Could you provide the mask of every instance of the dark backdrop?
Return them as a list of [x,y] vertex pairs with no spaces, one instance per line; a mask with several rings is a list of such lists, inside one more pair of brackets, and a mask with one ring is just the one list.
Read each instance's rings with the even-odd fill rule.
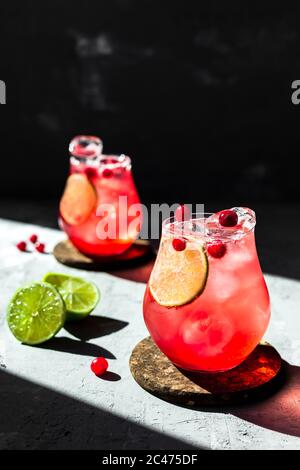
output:
[[70,1],[10,0],[0,4],[0,78],[7,84],[7,104],[0,107],[0,151],[1,155],[0,190],[2,197],[45,199],[60,197],[68,166],[67,143],[77,133],[93,133],[102,137],[106,152],[124,152],[132,157],[137,184],[144,201],[180,201],[206,203],[215,200],[226,200],[233,204],[254,204],[258,202],[290,202],[299,200],[299,179],[294,162],[298,160],[300,141],[300,108],[291,104],[291,81],[300,78],[300,2],[237,0],[218,1],[148,0],[92,0]]

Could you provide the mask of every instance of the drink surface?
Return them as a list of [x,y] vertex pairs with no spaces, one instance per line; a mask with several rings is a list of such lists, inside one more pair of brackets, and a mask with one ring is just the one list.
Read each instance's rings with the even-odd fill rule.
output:
[[[80,175],[69,186],[75,189],[68,189],[68,182],[60,204],[60,226],[67,234],[72,243],[83,253],[91,257],[98,258],[119,255],[129,248],[139,234],[141,219],[141,209],[139,197],[135,186],[131,171],[131,160],[124,155],[116,156],[99,155],[95,158],[89,158],[85,156],[76,158],[71,156],[70,175]],[[71,215],[79,213],[78,219]],[[129,209],[133,206],[133,210]]]
[[[255,215],[250,209],[236,208],[240,218],[236,227],[220,227],[217,214],[205,219],[195,219],[181,223],[170,223],[164,225],[158,257],[145,293],[144,302],[144,319],[151,336],[162,351],[173,363],[182,368],[190,370],[215,372],[227,370],[236,366],[248,356],[260,341],[268,325],[270,316],[270,305],[269,296],[257,255],[254,235]],[[185,304],[177,306],[165,306],[158,303],[151,289],[151,284],[159,283],[159,279],[165,277],[160,272],[161,266],[168,266],[174,256],[172,240],[180,234],[186,241],[186,260],[192,259],[191,254],[199,248],[204,250],[207,256],[208,272],[205,287],[199,294]],[[172,289],[184,289],[184,283],[190,284],[188,270],[185,278],[177,269],[178,263],[175,263],[169,274],[172,278]],[[220,257],[211,256],[207,247],[216,240],[221,241],[225,249],[225,254]],[[168,261],[159,259],[164,256]],[[194,268],[191,263],[191,273]]]

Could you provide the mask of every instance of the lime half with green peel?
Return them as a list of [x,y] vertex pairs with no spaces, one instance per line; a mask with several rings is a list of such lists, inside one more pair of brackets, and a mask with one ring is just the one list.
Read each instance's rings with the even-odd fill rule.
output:
[[38,282],[17,290],[9,303],[7,311],[7,320],[9,328],[15,337],[24,344],[34,345],[42,343],[53,337],[63,326],[66,319],[66,312],[64,303],[62,298],[58,291],[50,284]]
[[67,312],[67,321],[75,321],[83,319],[93,311],[97,305],[100,299],[100,294],[98,289],[94,283],[85,280],[81,278],[59,273],[47,273],[42,280],[51,284],[57,289],[64,300]]

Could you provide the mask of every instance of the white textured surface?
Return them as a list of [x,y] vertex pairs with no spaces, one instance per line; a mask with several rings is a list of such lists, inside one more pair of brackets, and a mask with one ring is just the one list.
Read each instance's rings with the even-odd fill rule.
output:
[[[1,220],[0,225],[0,303],[1,309],[0,332],[0,404],[2,418],[0,425],[0,448],[142,448],[185,448],[190,447],[220,449],[300,449],[300,313],[299,309],[300,291],[300,282],[266,275],[272,301],[272,319],[266,337],[275,346],[286,361],[293,366],[289,368],[289,380],[283,389],[274,396],[261,403],[221,410],[192,410],[166,403],[146,393],[134,381],[130,374],[128,362],[131,351],[138,341],[147,335],[142,316],[142,300],[145,286],[102,273],[78,271],[61,265],[50,255],[19,253],[13,243],[35,232],[51,247],[64,236],[61,232]],[[104,336],[90,334],[90,339],[84,343],[64,329],[57,335],[63,339],[48,343],[42,348],[29,347],[18,343],[9,332],[5,320],[6,306],[15,289],[29,282],[40,279],[48,271],[54,271],[78,274],[92,280],[99,286],[102,296],[101,301],[94,315],[107,317],[127,323],[124,327]],[[117,359],[110,359],[110,370],[122,378],[118,381],[105,381],[97,378],[90,372],[89,365],[99,348],[103,348]]]

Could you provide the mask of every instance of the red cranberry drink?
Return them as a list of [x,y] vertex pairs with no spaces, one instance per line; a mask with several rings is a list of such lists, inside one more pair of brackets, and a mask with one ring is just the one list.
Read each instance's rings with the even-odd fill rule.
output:
[[60,225],[76,248],[83,253],[94,258],[119,255],[129,248],[139,234],[142,215],[142,211],[139,198],[132,175],[130,157],[123,155],[102,155],[102,143],[99,138],[90,136],[78,136],[72,140],[69,147],[71,156],[70,161],[70,172],[60,204]]
[[254,233],[256,220],[254,212],[247,208],[235,208],[215,214],[196,215],[187,220],[166,220],[163,224],[162,235],[158,255],[144,296],[144,319],[152,338],[164,354],[176,365],[187,370],[211,372],[226,371],[240,364],[255,348],[266,331],[270,317],[270,304],[268,292],[257,256]]

